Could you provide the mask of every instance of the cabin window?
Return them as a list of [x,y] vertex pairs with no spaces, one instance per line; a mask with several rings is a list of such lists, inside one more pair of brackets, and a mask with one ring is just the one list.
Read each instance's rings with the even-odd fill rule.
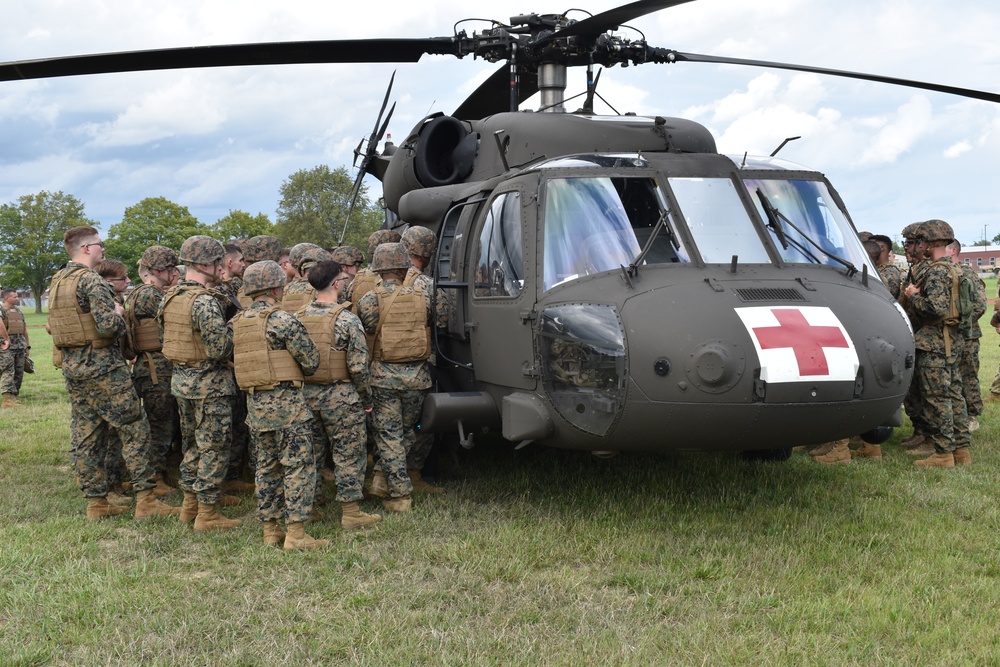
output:
[[703,260],[709,264],[731,262],[734,255],[743,263],[769,263],[770,259],[752,221],[739,197],[732,181],[726,178],[670,178],[669,182]]
[[651,244],[641,263],[645,265],[689,261],[687,251],[679,241],[666,210],[665,198],[653,179],[646,177],[580,177],[576,178],[554,178],[547,181],[545,189],[543,254],[543,289],[548,290],[562,283],[591,274],[627,267],[633,263],[647,243]]
[[[807,180],[746,179],[745,184],[762,218],[768,226],[771,238],[779,254],[785,262],[822,264],[836,266],[843,265],[833,257],[848,261],[858,269],[867,262],[870,271],[875,270],[855,232],[823,182]],[[761,192],[777,213],[777,223],[769,220],[760,196]]]
[[521,204],[520,195],[517,191],[500,194],[491,204],[478,240],[475,279],[475,297],[515,297],[520,294],[524,283],[524,265],[522,245]]

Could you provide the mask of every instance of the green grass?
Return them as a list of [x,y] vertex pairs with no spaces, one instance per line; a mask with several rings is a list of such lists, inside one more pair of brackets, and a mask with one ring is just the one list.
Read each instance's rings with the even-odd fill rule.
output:
[[[350,535],[339,531],[335,516],[309,528],[334,543],[322,552],[288,554],[263,547],[250,499],[235,509],[246,525],[222,534],[198,535],[166,518],[139,524],[125,518],[89,523],[67,462],[69,408],[57,372],[46,361],[24,384],[25,407],[0,413],[0,665],[589,665],[997,664],[1000,660],[997,483],[999,421],[991,405],[974,440],[974,465],[956,470],[917,470],[897,446],[909,429],[898,429],[882,462],[858,461],[849,466],[823,467],[798,454],[784,464],[749,464],[732,455],[690,453],[661,456],[620,456],[609,460],[533,447],[519,452],[485,441],[461,459],[441,498],[418,497],[412,515],[389,518],[373,530]],[[988,329],[981,375],[987,387],[1000,359],[999,336]],[[36,360],[47,361],[50,341],[41,331],[32,339]]]

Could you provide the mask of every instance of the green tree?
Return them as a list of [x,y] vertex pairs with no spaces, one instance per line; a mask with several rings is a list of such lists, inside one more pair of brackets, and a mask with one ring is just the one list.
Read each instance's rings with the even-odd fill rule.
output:
[[[282,184],[274,233],[287,247],[300,242],[310,242],[325,247],[333,247],[338,245],[349,207],[353,181],[346,168],[340,167],[331,171],[328,166],[321,165],[309,170],[301,170],[293,174]],[[381,209],[368,198],[367,187],[363,185],[358,197],[344,243],[364,249],[370,233],[379,227],[383,217]]]
[[224,243],[235,239],[248,238],[264,234],[274,235],[274,225],[266,214],[262,213],[252,216],[248,213],[238,209],[229,211],[228,215],[221,218],[211,227],[211,235]]
[[187,207],[172,202],[162,197],[147,198],[136,204],[125,209],[122,221],[110,227],[106,247],[106,256],[124,262],[134,279],[137,263],[147,247],[154,245],[163,245],[178,252],[182,243],[190,236],[200,234],[209,234],[209,228],[198,221],[189,211]]
[[67,259],[62,242],[64,233],[71,228],[83,225],[96,226],[95,222],[84,217],[84,205],[73,196],[60,192],[52,193],[44,191],[34,195],[25,195],[19,198],[17,203],[0,206],[0,254],[5,258],[0,264],[0,282],[5,286],[30,287],[35,297],[35,312],[41,313],[41,298],[55,272]]

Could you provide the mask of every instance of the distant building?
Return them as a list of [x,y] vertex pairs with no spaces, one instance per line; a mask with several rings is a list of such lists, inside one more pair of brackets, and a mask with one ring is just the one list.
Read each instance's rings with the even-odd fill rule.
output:
[[984,273],[989,272],[995,272],[1000,266],[1000,246],[963,246],[961,256],[962,262],[971,267],[975,268]]

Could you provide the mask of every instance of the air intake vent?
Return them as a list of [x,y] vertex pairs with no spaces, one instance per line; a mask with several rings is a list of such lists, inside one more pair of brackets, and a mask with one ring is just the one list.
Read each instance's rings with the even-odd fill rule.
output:
[[805,297],[797,290],[792,288],[750,288],[746,289],[736,289],[735,292],[740,299],[745,302],[774,301],[806,301]]

